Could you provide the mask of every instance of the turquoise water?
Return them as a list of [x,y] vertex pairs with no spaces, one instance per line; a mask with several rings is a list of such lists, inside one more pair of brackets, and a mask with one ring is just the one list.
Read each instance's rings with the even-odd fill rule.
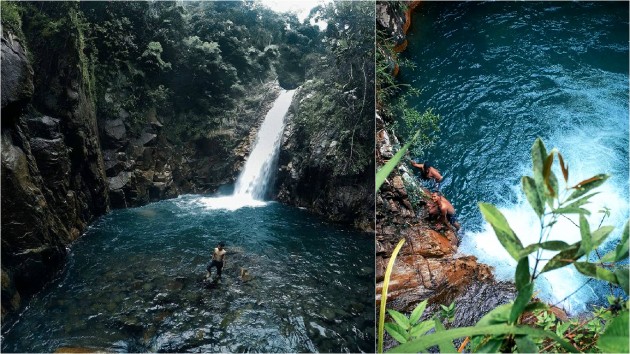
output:
[[[374,350],[374,319],[373,302],[374,290],[373,236],[346,230],[327,224],[303,211],[276,203],[259,203],[259,207],[245,207],[235,210],[211,209],[214,199],[200,196],[183,196],[176,199],[164,201],[133,209],[117,210],[95,222],[71,250],[67,267],[60,278],[31,300],[17,322],[3,335],[2,352],[51,352],[60,347],[84,347],[119,352],[300,352],[304,351],[353,352]],[[222,281],[214,283],[202,280],[213,249],[219,241],[225,241],[228,252]],[[241,268],[246,268],[253,277],[244,283],[239,277]]]
[[[514,263],[500,245],[478,211],[477,202],[484,201],[498,205],[525,244],[538,242],[537,220],[520,190],[520,175],[531,175],[530,148],[536,137],[542,137],[548,150],[556,146],[563,154],[570,167],[570,182],[574,184],[597,173],[608,173],[613,176],[588,208],[594,212],[589,220],[593,228],[598,226],[603,216],[596,211],[608,206],[613,214],[603,222],[621,227],[628,216],[628,3],[542,2],[445,3],[423,2],[415,13],[407,51],[403,55],[416,64],[416,70],[403,70],[402,80],[424,91],[413,103],[420,111],[432,106],[442,117],[437,145],[425,153],[446,177],[442,190],[455,206],[463,221],[462,253],[473,254],[496,268],[497,277],[505,279],[513,278]],[[550,301],[562,300],[585,282],[585,277],[566,269],[549,273],[540,283],[541,296]],[[563,303],[572,312],[584,311],[589,303],[600,302],[608,287],[587,286]],[[574,242],[580,239],[578,229],[567,221],[557,224],[554,238]],[[618,230],[612,238],[620,238]]]

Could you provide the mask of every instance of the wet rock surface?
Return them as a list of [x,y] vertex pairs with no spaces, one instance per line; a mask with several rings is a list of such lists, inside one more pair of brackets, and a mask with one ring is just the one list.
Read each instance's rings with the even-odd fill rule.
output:
[[78,55],[71,48],[62,53],[49,53],[60,60],[46,69],[50,76],[43,75],[40,67],[32,67],[21,41],[8,32],[2,32],[2,270],[3,277],[2,294],[2,317],[20,307],[22,301],[55,276],[65,262],[66,245],[75,240],[90,221],[109,210],[94,114],[89,97],[80,83],[83,76],[77,63]]
[[350,224],[363,231],[372,231],[374,226],[373,221],[374,200],[373,187],[373,168],[366,167],[364,171],[357,173],[346,170],[340,173],[334,172],[341,166],[348,166],[348,157],[341,151],[337,132],[331,127],[308,132],[313,129],[296,123],[296,114],[314,114],[301,108],[309,104],[308,100],[317,100],[316,92],[311,90],[308,81],[294,96],[292,107],[289,111],[279,158],[275,186],[277,193],[275,198],[284,203],[306,209],[335,222]]
[[[10,110],[16,106],[16,108],[28,101],[33,94],[34,89],[33,82],[33,69],[26,56],[25,49],[21,42],[22,40],[17,38],[11,33],[3,31],[1,39],[1,49],[2,65],[1,72],[2,76],[1,93],[1,106],[4,114],[5,109]],[[9,115],[3,114],[2,120],[3,126],[9,120],[15,119],[15,115]]]

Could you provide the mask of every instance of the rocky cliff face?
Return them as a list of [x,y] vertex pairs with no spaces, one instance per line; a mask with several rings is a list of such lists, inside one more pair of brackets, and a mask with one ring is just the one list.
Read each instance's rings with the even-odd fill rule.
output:
[[[403,163],[392,173],[381,187],[376,199],[376,305],[380,304],[385,270],[395,246],[403,238],[407,241],[397,256],[391,276],[388,292],[387,307],[404,312],[411,312],[420,301],[428,300],[429,305],[425,315],[429,317],[439,311],[439,304],[446,305],[456,301],[456,326],[473,325],[488,311],[499,305],[513,300],[515,293],[513,284],[496,282],[491,267],[477,262],[476,257],[458,254],[459,236],[436,221],[430,213],[430,201],[428,191],[417,185],[412,173]],[[382,165],[393,156],[394,151],[393,146],[398,144],[396,137],[389,134],[384,128],[384,121],[377,115],[376,165]],[[390,338],[385,346],[390,347],[395,344]]]
[[[311,82],[305,84],[294,96],[292,106],[289,111],[281,149],[275,187],[277,191],[276,198],[283,203],[307,209],[332,221],[353,225],[360,230],[373,231],[373,196],[374,184],[373,168],[365,168],[361,173],[354,173],[350,171],[338,172],[352,157],[348,156],[340,149],[339,132],[334,129],[334,124],[327,120],[327,115],[320,112],[313,112],[305,107],[314,102],[319,105],[320,93]],[[311,121],[321,120],[321,125],[314,127],[305,125],[300,117],[315,114],[316,119],[310,118]]]
[[47,75],[36,75],[42,68],[37,65],[33,68],[27,57],[24,42],[10,33],[2,32],[2,47],[2,316],[20,306],[21,299],[38,290],[53,277],[63,264],[67,245],[79,236],[84,229],[94,218],[107,212],[109,203],[92,99],[87,88],[76,47],[57,53],[48,53],[58,60],[48,63]]
[[[123,108],[117,107],[114,114],[103,114],[98,118],[109,193],[112,207],[119,208],[139,206],[154,201],[175,197],[184,193],[214,193],[221,185],[233,183],[249,153],[249,149],[255,138],[257,129],[279,93],[279,87],[273,83],[269,83],[252,90],[250,100],[256,103],[243,109],[238,118],[238,123],[217,131],[209,131],[205,135],[186,142],[170,142],[167,132],[175,123],[171,118],[158,116],[153,110],[146,111],[147,122],[138,133],[130,129],[131,117]],[[106,90],[104,100],[118,101],[123,92],[111,88]]]

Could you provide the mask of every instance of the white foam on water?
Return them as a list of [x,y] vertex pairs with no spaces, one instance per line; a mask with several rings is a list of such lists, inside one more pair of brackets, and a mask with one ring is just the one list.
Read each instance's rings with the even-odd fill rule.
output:
[[263,207],[269,204],[268,202],[257,200],[252,198],[245,195],[235,195],[233,196],[218,197],[210,198],[211,197],[201,199],[200,202],[205,208],[213,210],[221,209],[231,211],[246,207]]
[[[592,232],[600,225],[603,214],[599,212],[605,207],[609,208],[611,213],[601,224],[615,226],[615,230],[600,249],[610,249],[620,238],[621,230],[628,219],[629,212],[628,193],[628,117],[627,95],[617,95],[618,99],[609,99],[615,89],[611,87],[587,90],[583,87],[571,87],[567,90],[582,103],[572,111],[561,107],[549,109],[543,113],[563,124],[545,143],[548,151],[555,146],[561,152],[570,169],[569,182],[570,187],[599,173],[608,173],[612,177],[596,190],[600,192],[584,207],[592,213],[587,218]],[[569,312],[574,314],[586,311],[589,303],[597,302],[608,289],[600,283],[592,282],[573,295],[571,295],[589,279],[576,271],[572,265],[543,274],[536,282],[539,298],[554,304],[570,295],[561,305]],[[484,223],[483,231],[467,234],[463,237],[460,253],[476,255],[480,261],[495,267],[496,278],[503,280],[513,280],[516,263],[502,246],[489,223]],[[523,194],[520,183],[511,187],[517,197],[517,203],[497,205],[524,246],[539,242],[540,234],[539,220]],[[560,240],[571,244],[580,240],[578,216],[568,215],[572,221],[561,217],[553,227],[551,234],[543,240]],[[544,250],[537,268],[538,272],[556,252]],[[532,175],[530,160],[520,167],[520,175]],[[561,189],[565,186],[559,167],[555,172]],[[534,265],[536,252],[530,256],[530,270]],[[529,150],[530,146],[522,146]]]

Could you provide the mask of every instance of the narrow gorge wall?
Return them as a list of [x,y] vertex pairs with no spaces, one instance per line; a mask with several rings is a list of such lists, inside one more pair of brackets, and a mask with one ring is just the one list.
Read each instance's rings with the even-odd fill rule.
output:
[[[3,30],[2,40],[2,315],[19,308],[21,300],[39,289],[54,276],[63,264],[67,245],[78,237],[94,218],[109,211],[109,202],[92,96],[79,57],[77,42],[69,39],[69,47],[55,52],[53,48],[45,54],[57,59],[46,63],[47,67],[42,67],[43,61],[32,63],[27,57],[44,53],[29,53],[23,39]],[[66,35],[78,38],[80,33],[71,31]]]

